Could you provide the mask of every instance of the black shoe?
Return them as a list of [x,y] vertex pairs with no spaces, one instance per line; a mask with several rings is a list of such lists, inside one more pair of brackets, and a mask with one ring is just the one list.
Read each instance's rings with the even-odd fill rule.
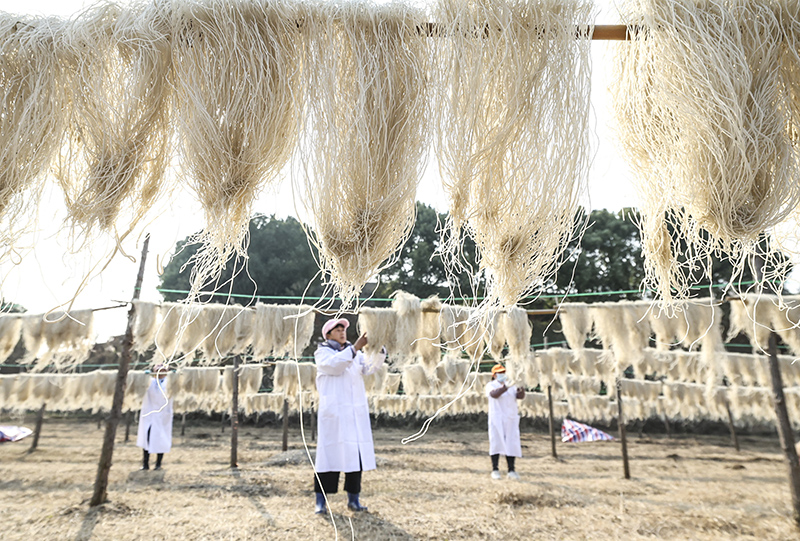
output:
[[140,471],[145,471],[150,469],[149,466],[145,465],[140,468]]
[[154,471],[157,471],[162,470],[162,466],[158,465],[156,467],[155,465]]

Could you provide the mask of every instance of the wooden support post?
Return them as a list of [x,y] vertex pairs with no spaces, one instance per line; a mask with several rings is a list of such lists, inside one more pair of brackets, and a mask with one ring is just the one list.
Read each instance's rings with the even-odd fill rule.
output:
[[97,429],[100,430],[102,426],[103,415],[102,412],[98,412],[97,417]]
[[181,436],[185,436],[186,415],[186,412],[184,412],[182,413],[181,424]]
[[238,468],[238,427],[239,423],[238,418],[238,412],[239,406],[238,402],[239,386],[239,362],[240,356],[235,355],[232,373],[232,395],[231,418],[231,451],[230,468]]
[[777,418],[777,425],[781,446],[786,457],[789,473],[790,489],[792,498],[793,516],[796,526],[800,528],[800,465],[791,426],[788,415],[783,388],[782,378],[777,351],[777,338],[773,331],[769,337],[768,349],[769,359],[769,366],[774,402],[774,406]]
[[740,450],[739,442],[732,415],[729,402],[726,397],[725,403],[728,419],[728,423],[729,429],[731,436],[731,441],[736,451],[739,452]]
[[282,435],[282,451],[288,451],[288,437],[289,415],[289,406],[288,399],[284,398],[283,408]]
[[547,389],[549,412],[549,429],[551,444],[551,456],[557,460],[556,441],[554,419],[553,406],[551,385],[548,385]]
[[669,437],[670,439],[672,435],[671,430],[671,426],[669,422],[668,418],[665,414],[663,417],[668,439]]
[[621,441],[624,475],[624,479],[630,479],[630,473],[628,456],[625,423],[622,401],[620,380],[618,378],[616,385],[616,393],[618,405],[618,419],[619,437]]
[[46,403],[43,403],[39,410],[36,421],[35,429],[32,444],[27,453],[31,453],[37,449],[41,431]]
[[[133,329],[135,318],[135,306],[132,301],[128,314],[127,325],[123,341],[111,410],[108,419],[94,487],[94,492],[90,502],[90,507],[95,507],[104,503],[107,499],[108,478],[112,462],[114,443],[116,432],[121,416],[127,377],[131,358],[133,338]],[[132,299],[136,301],[139,297],[143,278],[150,236],[148,234],[145,238],[140,259],[140,264],[136,280]]]
[[125,414],[125,419],[126,423],[125,428],[125,437],[124,442],[129,442],[130,431],[131,421],[131,413],[130,411]]
[[224,433],[224,431],[226,424],[226,412],[223,411],[221,415],[221,432]]

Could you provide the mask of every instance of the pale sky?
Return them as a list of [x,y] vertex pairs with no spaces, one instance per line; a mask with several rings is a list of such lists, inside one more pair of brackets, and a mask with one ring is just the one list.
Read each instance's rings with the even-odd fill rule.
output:
[[[71,300],[82,279],[109,247],[93,247],[91,257],[86,253],[66,254],[67,240],[61,230],[64,213],[60,192],[53,190],[47,195],[39,216],[40,234],[26,242],[33,247],[19,265],[0,264],[2,276],[2,295],[6,300],[22,304],[32,313],[47,311]],[[615,145],[610,102],[607,91],[611,58],[607,51],[611,43],[596,41],[592,43],[593,68],[592,90],[594,158],[589,179],[589,192],[586,206],[593,209],[605,208],[613,210],[636,205],[629,169]],[[201,209],[188,191],[178,194],[151,215],[156,217],[143,229],[151,233],[150,250],[142,293],[142,299],[156,301],[162,299],[155,289],[158,284],[156,257],[164,264],[176,242],[201,229],[204,224]],[[111,305],[117,300],[130,300],[138,264],[118,255],[103,272],[91,278],[75,303],[75,308],[92,308]],[[44,15],[70,16],[93,3],[77,0],[0,0],[0,11]],[[257,212],[285,217],[296,214],[289,180],[284,180],[279,187],[263,192],[253,208]],[[447,205],[440,183],[436,160],[431,156],[428,167],[419,187],[417,199],[443,212]],[[98,313],[96,326],[100,338],[125,332],[125,310],[112,310]],[[603,8],[596,19],[597,24],[616,24],[618,19],[612,0],[595,2]],[[138,259],[142,244],[127,243],[126,250]]]

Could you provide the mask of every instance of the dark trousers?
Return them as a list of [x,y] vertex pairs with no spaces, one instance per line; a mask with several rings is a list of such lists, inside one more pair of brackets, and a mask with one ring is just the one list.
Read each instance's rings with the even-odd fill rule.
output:
[[[327,494],[334,494],[338,492],[339,478],[341,472],[318,472],[314,479],[314,489],[316,493],[320,493],[324,491]],[[361,492],[361,485],[362,471],[345,472],[344,490],[349,493],[358,494]]]
[[[149,465],[149,454],[147,450],[143,450],[143,467],[148,469]],[[162,462],[163,457],[163,453],[158,453],[156,461],[156,467],[160,467]],[[148,428],[147,437],[147,442],[149,447],[150,432],[151,428]]]
[[[146,468],[150,467],[149,466],[149,454],[147,450],[143,450],[143,466]],[[162,463],[163,455],[165,454],[161,453],[157,453],[156,463],[156,467],[160,467]]]
[[[509,472],[515,472],[515,457],[511,456],[506,456],[506,460]],[[492,467],[493,471],[499,469],[499,454],[495,454],[491,456]]]

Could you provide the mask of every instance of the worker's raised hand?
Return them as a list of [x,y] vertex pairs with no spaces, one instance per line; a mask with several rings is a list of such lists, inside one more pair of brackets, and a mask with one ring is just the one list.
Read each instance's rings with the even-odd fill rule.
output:
[[368,342],[366,333],[364,334],[363,334],[358,338],[353,346],[354,350],[357,351],[361,350]]

